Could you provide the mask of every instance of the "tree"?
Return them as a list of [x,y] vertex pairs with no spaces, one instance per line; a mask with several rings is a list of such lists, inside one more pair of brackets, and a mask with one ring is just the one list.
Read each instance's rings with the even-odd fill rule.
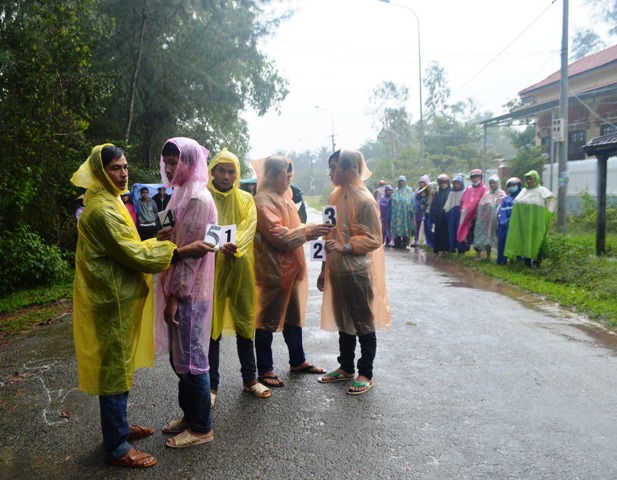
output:
[[102,0],[102,10],[116,21],[111,44],[101,49],[99,67],[102,72],[111,72],[116,81],[107,105],[109,115],[91,130],[110,132],[113,138],[126,140],[133,161],[147,168],[158,166],[158,152],[164,141],[172,135],[192,136],[213,152],[227,146],[243,158],[248,150],[248,134],[246,122],[240,117],[241,111],[251,108],[262,114],[278,105],[287,95],[286,82],[278,73],[267,57],[258,50],[257,43],[260,38],[269,34],[287,13],[265,21],[261,20],[261,5],[269,2],[262,0],[242,0],[233,2],[162,0]]
[[451,94],[446,73],[444,68],[440,66],[438,62],[431,62],[425,72],[423,83],[428,92],[425,102],[426,110],[425,119],[428,123],[434,118],[438,116],[447,116],[449,109],[448,103]]
[[394,176],[396,172],[396,164],[412,140],[412,131],[405,105],[409,97],[408,88],[389,81],[384,81],[374,89],[370,97],[371,106],[369,110],[374,118],[374,123],[379,130],[377,139],[386,148],[386,157],[390,167],[390,175]]
[[509,165],[513,176],[523,179],[525,173],[531,170],[536,170],[541,176],[544,166],[545,158],[542,152],[542,147],[535,146],[535,126],[529,126],[522,132],[513,131],[511,134],[512,142],[517,149],[517,153],[511,160]]
[[74,222],[70,208],[74,191],[67,181],[84,156],[88,143],[85,136],[91,118],[100,111],[100,100],[107,90],[106,79],[94,74],[92,66],[92,45],[106,40],[109,23],[98,15],[95,0],[15,0],[3,2],[0,8],[0,85],[0,142],[3,151],[0,157],[0,167],[5,174],[0,181],[0,195],[3,199],[0,220],[4,231],[15,231],[20,225],[28,225],[48,242],[64,244],[73,236]]
[[572,46],[570,58],[572,60],[577,60],[606,47],[606,45],[599,35],[590,30],[578,30],[572,40]]

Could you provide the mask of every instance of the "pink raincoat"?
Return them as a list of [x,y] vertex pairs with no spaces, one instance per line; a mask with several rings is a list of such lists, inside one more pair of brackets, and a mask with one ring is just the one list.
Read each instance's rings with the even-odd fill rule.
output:
[[[200,259],[183,259],[174,264],[160,276],[156,294],[156,353],[172,352],[175,370],[180,374],[190,373],[196,375],[209,372],[208,351],[211,329],[213,288],[215,256],[209,253]],[[164,163],[161,156],[161,171],[162,181],[166,187],[173,187],[174,191],[168,206],[173,212],[175,219],[175,224],[171,239],[179,248],[198,240],[204,240],[207,224],[217,224],[217,211],[212,197],[207,187],[208,183],[207,150],[192,139],[178,137],[168,140],[180,150],[179,162],[172,181],[168,182],[164,169]],[[178,309],[176,316],[179,326],[170,327],[165,323],[163,314],[168,296],[175,296],[178,300]]]

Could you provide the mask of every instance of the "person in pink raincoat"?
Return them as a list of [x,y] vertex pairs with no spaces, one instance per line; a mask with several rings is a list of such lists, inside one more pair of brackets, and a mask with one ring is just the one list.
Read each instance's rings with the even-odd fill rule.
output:
[[[165,442],[169,448],[181,448],[213,441],[214,436],[211,426],[210,389],[208,351],[211,329],[215,255],[209,254],[198,260],[190,259],[179,261],[160,276],[157,292],[156,332],[157,352],[169,351],[171,365],[179,380],[179,403],[184,415],[164,426],[163,432],[178,434]],[[167,141],[162,150],[160,165],[162,180],[166,187],[174,187],[174,192],[167,207],[173,211],[175,222],[170,240],[179,246],[205,238],[207,225],[217,223],[217,210],[208,188],[207,150],[192,139],[177,137]]]
[[467,187],[461,198],[460,205],[460,220],[457,232],[457,241],[462,244],[466,245],[466,251],[474,242],[474,231],[477,214],[478,205],[483,195],[488,189],[482,180],[483,174],[482,170],[475,169],[470,172],[470,179],[471,185]]

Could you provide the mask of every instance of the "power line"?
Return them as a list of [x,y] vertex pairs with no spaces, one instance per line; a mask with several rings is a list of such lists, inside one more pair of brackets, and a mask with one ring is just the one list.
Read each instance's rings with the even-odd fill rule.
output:
[[501,51],[474,75],[468,80],[459,88],[450,95],[454,96],[464,88],[476,78],[487,68],[506,50],[514,43],[532,26],[554,5],[557,0],[553,0],[544,11],[543,11],[526,27],[509,43]]

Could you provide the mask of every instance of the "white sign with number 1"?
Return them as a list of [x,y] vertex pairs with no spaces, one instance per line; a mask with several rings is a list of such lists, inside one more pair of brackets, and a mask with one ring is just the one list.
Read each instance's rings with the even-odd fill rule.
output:
[[215,247],[220,248],[227,243],[235,243],[236,239],[236,225],[221,226],[213,224],[208,224],[206,229],[205,242],[212,243]]

